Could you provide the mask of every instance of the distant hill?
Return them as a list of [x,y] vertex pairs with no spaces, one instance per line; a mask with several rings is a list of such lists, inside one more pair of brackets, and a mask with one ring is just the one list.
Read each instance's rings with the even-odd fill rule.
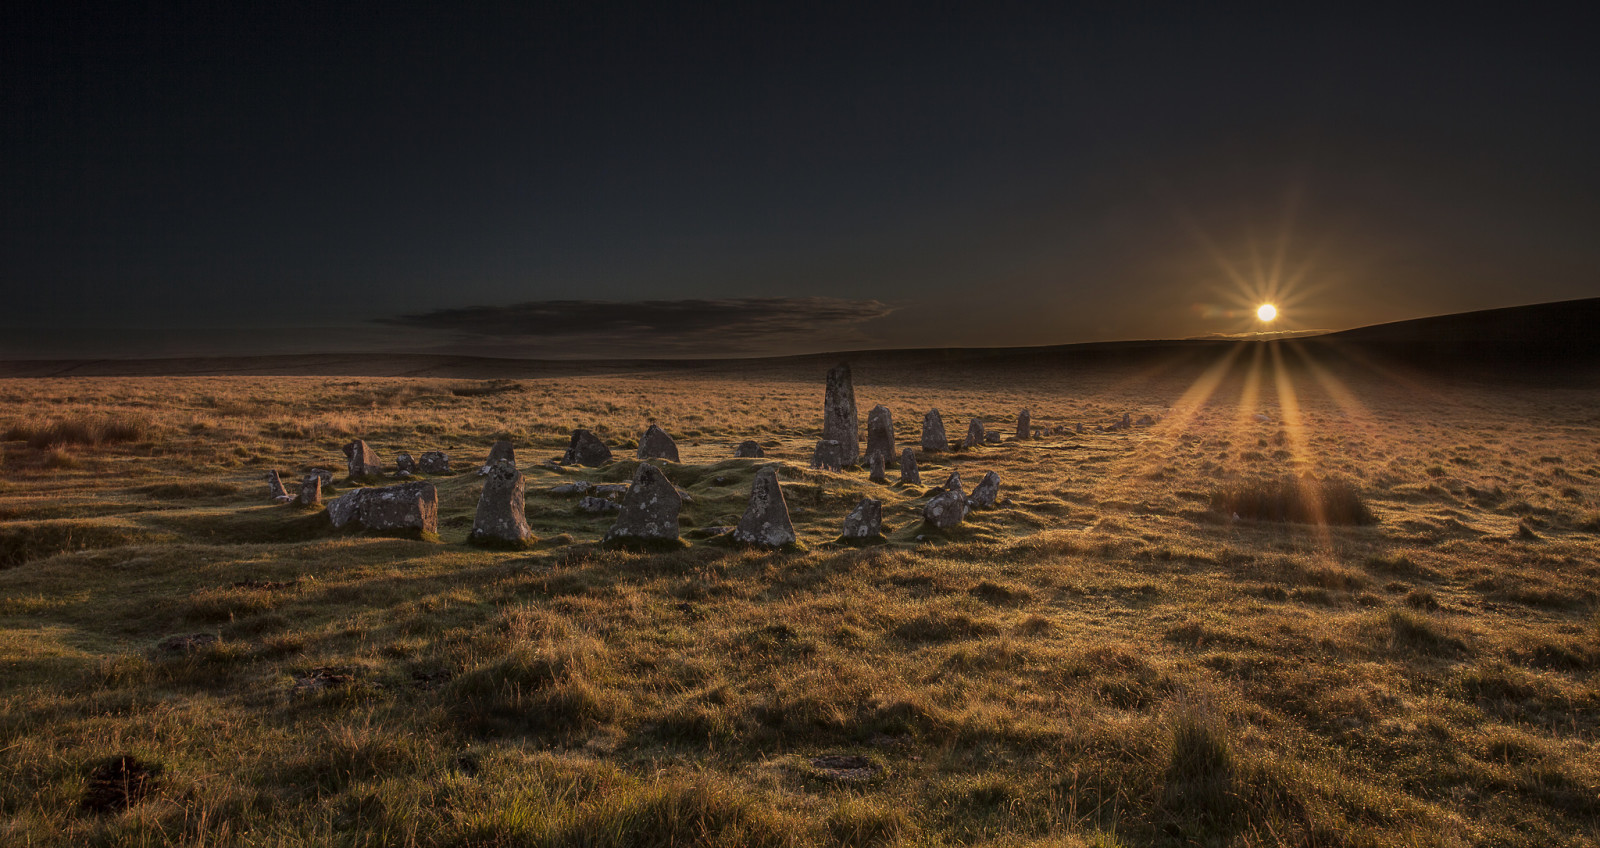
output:
[[1457,366],[1587,368],[1600,364],[1600,298],[1583,299],[1443,315],[1370,326],[1323,335],[1310,340],[1313,344],[1405,361],[1418,366],[1446,367]]

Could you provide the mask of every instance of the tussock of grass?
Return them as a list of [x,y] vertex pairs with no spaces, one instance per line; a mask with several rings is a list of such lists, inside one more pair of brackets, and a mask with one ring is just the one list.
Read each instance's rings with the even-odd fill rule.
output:
[[1346,481],[1335,479],[1319,480],[1308,476],[1248,480],[1215,490],[1211,498],[1211,507],[1226,516],[1236,515],[1247,520],[1345,526],[1368,525],[1376,522],[1376,518],[1354,485]]
[[92,446],[139,441],[148,437],[152,427],[147,420],[126,416],[78,414],[46,420],[27,420],[10,425],[2,434],[5,441],[25,441],[31,448],[44,449],[68,446]]

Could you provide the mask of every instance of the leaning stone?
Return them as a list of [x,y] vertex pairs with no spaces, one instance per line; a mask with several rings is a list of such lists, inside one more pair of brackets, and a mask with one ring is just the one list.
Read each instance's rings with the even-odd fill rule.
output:
[[644,432],[639,442],[637,458],[642,460],[647,459],[662,459],[679,462],[679,452],[674,440],[662,428],[655,424],[651,424]]
[[592,514],[603,514],[620,510],[620,505],[613,501],[600,497],[588,496],[581,499],[577,505],[579,511]]
[[920,441],[923,452],[939,452],[949,450],[949,441],[938,409],[934,408],[925,414]]
[[321,477],[315,474],[307,474],[302,481],[296,503],[301,506],[317,506],[321,504],[321,491],[322,481]]
[[659,469],[648,463],[641,463],[635,472],[615,523],[602,541],[611,544],[625,544],[675,542],[679,537],[679,513],[683,504],[678,491]]
[[964,495],[963,483],[959,471],[952,471],[941,488],[945,491],[949,491]]
[[998,475],[993,471],[989,471],[981,478],[968,499],[970,505],[975,508],[986,508],[993,507],[997,501],[1000,482]]
[[286,503],[291,499],[282,483],[279,475],[276,470],[269,470],[264,476],[269,488],[269,497],[275,503]]
[[594,467],[600,466],[612,460],[612,452],[594,433],[587,429],[580,428],[574,430],[567,450],[562,459],[563,465],[580,465]]
[[754,479],[747,509],[731,536],[737,542],[765,547],[776,548],[794,544],[796,538],[775,469],[771,466],[759,470]]
[[885,454],[878,452],[869,453],[870,459],[870,473],[869,478],[871,482],[880,483],[887,483],[885,463]]
[[481,493],[469,542],[480,545],[523,546],[532,535],[525,513],[525,481],[513,462],[503,460],[492,464]]
[[837,441],[841,446],[839,457],[841,465],[856,465],[859,458],[859,440],[857,414],[851,371],[848,365],[841,363],[828,371],[824,407],[823,440]]
[[593,484],[586,481],[576,481],[559,484],[549,489],[549,494],[563,496],[588,494],[593,489]]
[[848,540],[859,540],[882,536],[882,501],[870,498],[863,498],[847,516],[843,524],[842,537]]
[[842,470],[844,448],[838,441],[828,439],[818,441],[811,462],[811,468],[838,472]]
[[1016,429],[1015,438],[1020,441],[1030,440],[1033,435],[1031,424],[1031,415],[1029,410],[1025,408],[1018,414]]
[[900,483],[920,485],[921,481],[920,474],[913,450],[908,447],[903,449],[900,459]]
[[895,442],[891,411],[881,404],[876,406],[869,412],[867,420],[867,440],[866,455],[869,459],[876,454],[881,454],[886,462],[895,455]]
[[970,423],[965,438],[963,439],[962,446],[968,448],[977,446],[984,443],[987,431],[983,422],[979,418],[974,418]]
[[765,456],[764,449],[755,440],[747,440],[740,443],[736,449],[734,455],[737,458],[760,458]]
[[414,458],[408,453],[399,453],[396,460],[397,471],[402,474],[408,475],[416,473],[418,467]]
[[382,474],[382,466],[376,453],[362,440],[358,439],[344,446],[343,451],[348,461],[348,474],[351,479],[359,479],[378,476]]
[[945,491],[929,500],[923,510],[924,521],[941,530],[947,530],[960,524],[964,519],[968,510],[967,500],[958,489]]
[[439,451],[428,451],[421,454],[418,460],[418,468],[422,473],[431,474],[437,474],[450,473],[450,459],[448,455]]

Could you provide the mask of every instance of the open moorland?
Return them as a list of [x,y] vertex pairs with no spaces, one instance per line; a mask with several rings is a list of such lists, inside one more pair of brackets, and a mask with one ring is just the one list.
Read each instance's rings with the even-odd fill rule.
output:
[[[922,486],[808,468],[821,428],[825,360],[550,373],[504,379],[328,377],[89,377],[0,380],[0,844],[11,845],[513,846],[526,845],[1600,845],[1600,397],[1595,380],[1448,376],[1319,360],[1292,345],[1254,343],[1162,363],[865,359],[852,363],[862,422],[875,403],[892,409],[898,445],[917,446],[923,412],[937,406],[953,439],[977,416],[1004,440],[958,452],[920,453]],[[341,472],[325,498],[348,492],[340,447],[362,437],[390,468],[398,452],[447,451],[457,470],[427,477],[439,490],[438,538],[401,538],[335,530],[323,510],[269,502],[263,474],[276,468],[291,487],[312,466]],[[677,439],[683,462],[658,464],[691,498],[681,513],[686,549],[648,554],[600,547],[614,516],[585,514],[550,488],[569,481],[628,482],[640,431],[656,422]],[[487,550],[467,545],[489,445],[504,437],[516,445],[535,542],[526,550]],[[740,520],[756,469],[775,464],[801,545],[778,552],[738,548],[713,533]],[[920,507],[950,471],[1000,474],[1002,502],[943,534],[922,525]],[[865,548],[836,542],[843,517],[864,494],[883,499],[887,541]],[[618,458],[598,469],[554,466],[574,427],[592,428]],[[1027,407],[1035,427],[1067,430],[1017,441],[1013,421]],[[732,458],[743,439],[761,442],[765,459]]]

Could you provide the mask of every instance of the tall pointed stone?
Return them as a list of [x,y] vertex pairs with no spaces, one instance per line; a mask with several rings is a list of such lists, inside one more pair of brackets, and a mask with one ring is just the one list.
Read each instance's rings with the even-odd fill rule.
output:
[[940,452],[949,450],[950,446],[948,437],[938,409],[934,408],[924,415],[920,442],[922,450],[926,452]]
[[1019,441],[1025,441],[1032,439],[1031,419],[1031,415],[1029,410],[1025,408],[1018,414],[1017,421],[1015,438]]
[[747,509],[733,533],[733,539],[738,542],[764,547],[776,548],[795,543],[796,538],[777,476],[776,468],[769,466],[758,471],[754,479]]
[[998,475],[993,471],[988,471],[980,480],[968,498],[969,504],[975,508],[989,508],[996,505],[1000,483]]
[[525,506],[525,482],[514,463],[508,460],[499,460],[488,466],[469,541],[475,544],[520,546],[526,543],[533,534],[526,521]]
[[578,465],[598,467],[612,460],[612,452],[591,430],[580,428],[573,431],[569,445],[561,464],[566,465]]
[[863,498],[846,517],[843,523],[842,537],[847,540],[857,540],[869,539],[882,535],[882,501],[870,498]]
[[867,422],[866,456],[869,460],[875,454],[881,454],[886,462],[895,458],[895,439],[891,412],[886,406],[879,404],[868,413]]
[[857,414],[851,371],[848,365],[842,363],[828,371],[824,407],[823,440],[831,440],[839,442],[841,446],[840,456],[841,464],[846,466],[855,465],[859,462],[859,436]]
[[348,471],[350,479],[359,479],[380,476],[382,472],[382,465],[375,451],[362,440],[358,439],[344,446],[343,451],[348,461]]
[[902,450],[900,461],[900,483],[920,485],[921,481],[920,474],[913,450],[909,446]]
[[676,488],[657,467],[649,463],[641,463],[632,478],[616,521],[604,538],[604,543],[625,545],[676,542],[679,538],[679,514],[683,502]]
[[968,448],[978,446],[984,444],[986,436],[986,429],[984,424],[981,419],[975,417],[971,420],[965,437],[962,444],[964,448]]
[[674,440],[659,425],[651,424],[644,432],[640,439],[638,449],[637,458],[642,460],[649,459],[662,459],[679,462],[679,452]]

